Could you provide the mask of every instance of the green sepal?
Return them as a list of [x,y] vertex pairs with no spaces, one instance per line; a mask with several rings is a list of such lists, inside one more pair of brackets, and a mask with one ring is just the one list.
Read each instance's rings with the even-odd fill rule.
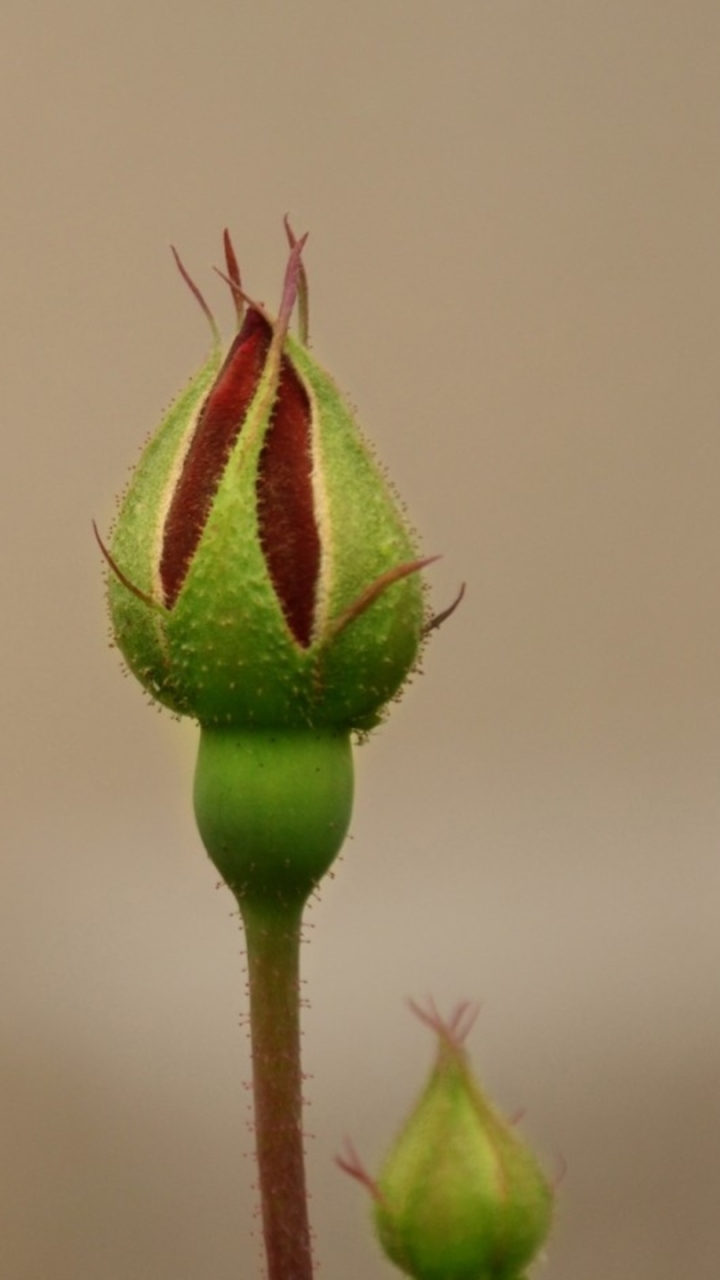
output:
[[222,364],[220,351],[215,348],[204,365],[174,402],[142,453],[121,503],[110,546],[111,555],[129,581],[158,606],[154,609],[131,592],[111,571],[108,575],[108,598],[115,640],[133,673],[155,699],[182,715],[189,710],[186,692],[178,681],[167,646],[158,566],[163,523],[167,510],[170,492],[202,406]]
[[332,625],[375,579],[396,565],[414,560],[418,551],[393,492],[372,455],[348,407],[330,376],[321,368],[306,349],[290,339],[287,348],[311,395],[317,459],[318,510],[320,515],[323,552],[315,681],[317,702],[321,701],[324,720],[359,728],[375,724],[379,710],[395,695],[417,660],[424,621],[423,587],[418,574],[413,574],[390,586],[368,609],[338,634],[333,636]]

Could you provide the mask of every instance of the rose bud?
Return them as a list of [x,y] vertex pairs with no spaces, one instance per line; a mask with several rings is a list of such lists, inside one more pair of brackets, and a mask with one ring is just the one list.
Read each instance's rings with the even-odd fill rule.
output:
[[375,1224],[383,1251],[402,1271],[418,1280],[520,1280],[549,1233],[552,1209],[552,1191],[532,1153],[486,1099],[473,1076],[462,1043],[472,1022],[467,1005],[461,1005],[446,1025],[434,1010],[429,1015],[412,1006],[438,1035],[438,1055],[425,1090],[386,1159],[377,1180],[369,1178],[351,1147],[349,1158],[339,1160],[341,1167],[366,1185],[372,1193]]
[[[417,659],[424,617],[418,559],[407,525],[337,388],[303,344],[288,336],[287,327],[300,276],[302,243],[293,244],[279,316],[274,323],[258,305],[250,304],[224,360],[216,343],[207,363],[172,407],[143,454],[122,503],[111,544],[110,608],[115,638],[132,671],[154,698],[176,711],[196,717],[203,725],[368,728],[400,687]],[[229,272],[236,298],[242,295],[228,240]]]
[[[447,617],[425,620],[419,560],[411,533],[341,394],[307,348],[307,289],[299,242],[285,224],[291,247],[277,319],[245,297],[230,239],[225,237],[227,274],[238,316],[238,332],[223,358],[217,328],[201,295],[177,259],[182,274],[210,319],[215,342],[207,362],[174,404],[145,449],[123,499],[106,559],[112,630],[129,667],[152,697],[179,714],[194,716],[202,726],[195,795],[197,821],[210,856],[237,895],[308,894],[336,855],[348,826],[352,796],[351,732],[373,727],[416,663],[424,632]],[[291,311],[299,296],[301,324],[299,341],[288,333]]]

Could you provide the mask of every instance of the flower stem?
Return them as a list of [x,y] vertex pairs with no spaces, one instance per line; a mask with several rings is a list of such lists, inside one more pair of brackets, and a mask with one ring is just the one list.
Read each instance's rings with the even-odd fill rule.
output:
[[312,1260],[306,1198],[302,1127],[302,1084],[299,1037],[299,946],[303,906],[318,885],[341,848],[350,820],[353,791],[353,767],[349,732],[332,728],[304,730],[203,726],[195,778],[194,799],[198,827],[209,856],[238,901],[245,928],[248,962],[257,1156],[268,1280],[312,1280]]
[[264,1239],[269,1280],[312,1280],[313,1273],[306,1191],[302,1127],[302,1076],[300,1063],[299,988],[299,953],[302,907],[297,901],[272,906],[244,901],[239,904],[245,928],[248,963],[256,1141]]

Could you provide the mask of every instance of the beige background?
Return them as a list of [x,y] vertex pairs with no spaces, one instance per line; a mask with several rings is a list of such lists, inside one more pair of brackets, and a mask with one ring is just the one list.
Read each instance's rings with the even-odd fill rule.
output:
[[391,1276],[369,1233],[363,1194],[331,1162],[347,1132],[373,1169],[423,1080],[431,1055],[427,1034],[403,1007],[406,995],[484,1002],[470,1045],[479,1070],[500,1104],[529,1107],[525,1128],[550,1167],[568,1163],[546,1274],[554,1280],[714,1280],[720,1264],[720,430],[720,181],[718,169],[720,8],[713,0],[365,0],[364,4],[164,0],[5,0],[0,21],[2,682],[3,843],[0,902],[0,1275],[18,1280],[254,1280],[260,1273],[253,1218],[241,940],[229,900],[202,855],[189,812],[195,729],[150,712],[106,645],[100,563],[89,532],[92,515],[107,529],[127,468],[164,406],[206,353],[207,331],[170,262],[172,240],[230,328],[228,299],[210,270],[229,222],[253,292],[274,305],[284,264],[283,213],[308,230],[315,350],[349,392],[431,550],[445,555],[430,577],[438,609],[467,578],[467,603],[431,646],[423,677],[361,757],[354,839],[312,920],[306,967],[312,1004],[306,1019],[312,1205],[323,1277],[338,1280]]

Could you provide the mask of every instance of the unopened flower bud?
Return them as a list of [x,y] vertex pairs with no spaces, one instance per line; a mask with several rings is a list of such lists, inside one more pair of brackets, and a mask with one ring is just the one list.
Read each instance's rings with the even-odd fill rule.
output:
[[420,1014],[438,1034],[438,1056],[425,1089],[374,1182],[363,1172],[356,1158],[340,1162],[343,1168],[366,1183],[373,1193],[375,1223],[383,1250],[400,1269],[417,1280],[520,1280],[549,1233],[553,1195],[536,1159],[514,1130],[491,1106],[472,1075],[462,1041],[468,1030],[467,1006],[462,1005],[447,1025],[435,1014]]
[[[350,733],[374,726],[415,665],[424,633],[444,620],[455,606],[427,621],[419,572],[430,560],[418,559],[408,527],[342,396],[307,348],[307,283],[298,242],[286,222],[290,251],[277,319],[245,297],[230,237],[225,235],[227,274],[239,329],[224,358],[215,319],[176,255],[180,270],[210,321],[214,340],[209,359],[168,413],[142,455],[121,505],[109,550],[100,543],[109,566],[108,591],[113,634],[128,666],[152,697],[177,713],[193,716],[202,727],[194,794],[196,819],[208,854],[241,903],[301,902],[317,885],[341,847],[350,819],[353,785]],[[287,332],[296,298],[300,305],[299,341]]]
[[114,636],[132,671],[156,700],[209,726],[358,729],[372,726],[417,660],[424,619],[419,560],[408,528],[340,393],[304,345],[287,334],[301,273],[301,242],[293,241],[277,320],[252,302],[243,313],[242,292],[232,247],[226,237],[229,280],[238,309],[239,330],[224,359],[217,340],[207,363],[170,410],[142,457],[123,500],[110,548],[109,599]]

